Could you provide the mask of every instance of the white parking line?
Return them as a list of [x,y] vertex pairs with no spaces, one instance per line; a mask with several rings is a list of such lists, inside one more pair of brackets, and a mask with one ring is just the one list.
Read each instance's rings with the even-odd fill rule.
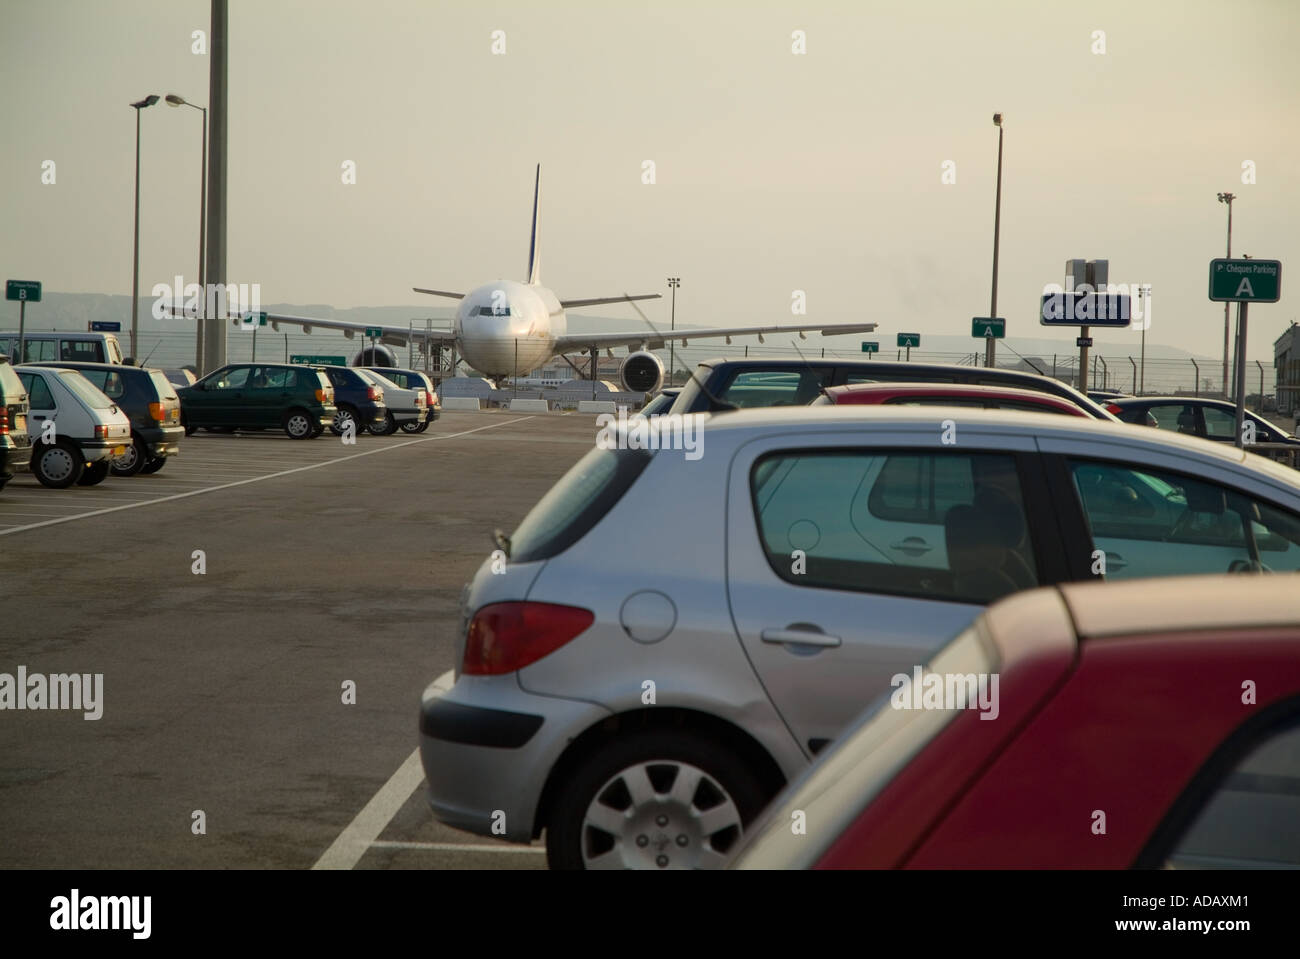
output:
[[485,852],[492,853],[524,853],[545,854],[546,850],[540,847],[506,844],[471,844],[424,842],[412,842],[377,840],[371,843],[372,848],[411,849],[438,851]]
[[459,437],[484,430],[526,420],[533,417],[525,416],[452,434],[442,434],[385,446],[346,456],[263,475],[148,500],[143,500],[37,523],[0,530],[0,536],[16,533],[147,505],[162,503],[232,488],[252,483],[281,477],[412,445]]
[[398,769],[362,809],[313,866],[312,869],[352,869],[424,779],[418,747],[406,759]]

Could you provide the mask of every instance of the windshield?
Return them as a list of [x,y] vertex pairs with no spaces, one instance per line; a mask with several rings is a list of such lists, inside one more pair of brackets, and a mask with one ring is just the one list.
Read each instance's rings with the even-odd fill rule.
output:
[[73,392],[79,399],[92,409],[109,409],[115,406],[114,402],[87,380],[81,373],[74,371],[65,371],[59,374],[61,380],[67,388]]

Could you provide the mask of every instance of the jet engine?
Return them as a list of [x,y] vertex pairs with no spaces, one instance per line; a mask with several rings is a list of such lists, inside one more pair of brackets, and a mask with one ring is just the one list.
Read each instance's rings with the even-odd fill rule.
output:
[[381,343],[374,346],[366,345],[353,359],[351,365],[355,367],[383,367],[394,368],[398,367],[397,357],[393,350]]
[[620,380],[625,390],[633,392],[653,393],[658,391],[664,382],[665,368],[658,356],[648,351],[640,351],[629,355],[620,368]]

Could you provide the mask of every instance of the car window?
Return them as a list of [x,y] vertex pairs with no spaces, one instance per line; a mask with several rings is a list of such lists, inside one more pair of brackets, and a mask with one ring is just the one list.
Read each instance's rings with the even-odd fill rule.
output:
[[127,391],[123,376],[117,372],[97,370],[93,372],[98,376],[92,376],[86,371],[81,372],[93,385],[110,398],[119,398]]
[[1229,413],[1217,407],[1207,406],[1201,409],[1204,420],[1205,434],[1208,438],[1217,439],[1233,440],[1235,436],[1235,413]]
[[1300,868],[1300,720],[1293,718],[1287,723],[1264,732],[1243,759],[1230,770],[1174,847],[1165,864],[1166,868]]
[[282,366],[259,366],[253,368],[248,383],[249,388],[258,389],[274,389],[283,390],[288,388],[291,382],[291,370]]
[[29,373],[20,373],[19,377],[29,396],[29,406],[35,410],[51,410],[55,408],[53,396],[43,377],[37,374]]
[[52,339],[41,340],[26,338],[24,345],[24,362],[51,362],[56,360],[58,343]]
[[109,409],[115,405],[112,400],[87,380],[81,373],[74,371],[66,371],[59,374],[60,380],[63,384],[88,406],[93,409]]
[[758,530],[771,567],[779,576],[795,585],[880,592],[981,603],[1039,583],[1014,458],[1005,454],[941,452],[919,454],[837,450],[781,452],[762,457],[751,472],[751,491]]
[[220,390],[225,389],[240,389],[246,386],[251,368],[242,366],[229,369],[211,378],[205,384],[208,389]]
[[1146,409],[1155,422],[1153,425],[1160,429],[1184,434],[1197,435],[1197,425],[1195,413],[1195,407],[1187,404],[1153,404]]
[[92,340],[60,340],[60,360],[65,361],[94,362],[103,362],[104,359],[100,342]]
[[1109,463],[1072,461],[1070,466],[1078,496],[1091,531],[1094,549],[1105,554],[1105,576],[1115,579],[1248,571],[1300,571],[1300,516],[1219,485],[1179,475]]
[[819,370],[805,369],[774,370],[769,369],[738,372],[722,392],[720,398],[739,408],[806,405],[819,395],[821,386],[829,383],[832,372],[828,367]]
[[149,374],[149,378],[155,390],[158,397],[164,399],[175,399],[175,387],[167,378],[163,372],[156,370],[152,370]]

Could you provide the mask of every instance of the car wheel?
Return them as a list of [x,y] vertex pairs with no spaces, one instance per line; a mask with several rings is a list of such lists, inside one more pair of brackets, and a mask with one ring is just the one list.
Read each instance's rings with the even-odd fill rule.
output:
[[8,474],[0,473],[0,490],[2,490],[7,483],[12,479],[13,474]]
[[197,431],[197,427],[191,426],[186,419],[182,416],[182,424],[185,436],[192,436]]
[[368,428],[373,435],[382,436],[390,435],[397,431],[398,427],[394,416],[391,411],[385,411],[384,419],[377,423],[372,423]]
[[80,486],[93,486],[99,484],[110,474],[111,460],[106,458],[85,467],[75,483]]
[[313,434],[313,424],[310,416],[303,409],[291,409],[285,414],[282,425],[285,432],[291,439],[299,440],[311,438]]
[[710,741],[661,730],[651,730],[619,739],[590,758],[561,788],[555,798],[546,831],[548,863],[552,869],[667,869],[720,868],[739,840],[743,829],[764,806],[767,799],[757,777],[734,753]]
[[112,461],[111,468],[113,475],[127,477],[136,475],[150,458],[147,447],[139,437],[133,437],[130,445],[128,445],[123,455]]
[[334,435],[339,436],[343,435],[347,423],[351,422],[354,427],[354,437],[362,432],[361,422],[356,410],[350,406],[341,406],[337,410],[330,428]]
[[166,465],[167,457],[153,457],[144,463],[140,471],[142,475],[148,475],[156,473]]
[[66,488],[74,484],[80,477],[85,467],[85,463],[80,451],[75,445],[65,440],[60,440],[53,444],[38,443],[31,460],[31,468],[40,483],[49,488]]

